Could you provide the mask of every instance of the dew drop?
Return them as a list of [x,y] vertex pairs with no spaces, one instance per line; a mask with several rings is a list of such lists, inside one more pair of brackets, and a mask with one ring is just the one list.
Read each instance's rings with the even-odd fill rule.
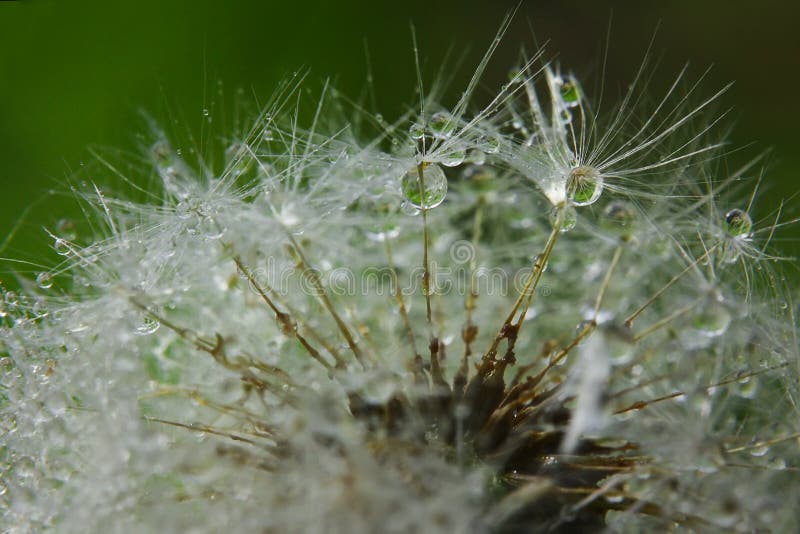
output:
[[459,165],[463,163],[466,158],[466,153],[463,147],[454,147],[449,153],[444,156],[442,160],[442,164],[448,167],[454,167]]
[[549,218],[551,224],[554,228],[558,228],[560,232],[567,232],[573,229],[577,222],[577,214],[575,209],[571,206],[565,206],[563,207],[558,207],[554,208],[550,211]]
[[51,274],[47,272],[40,272],[36,277],[36,282],[37,286],[43,289],[48,289],[52,287],[53,283],[53,278]]
[[420,211],[419,209],[409,202],[404,200],[401,204],[401,212],[406,215],[413,216],[419,215]]
[[221,238],[227,230],[227,228],[221,225],[218,221],[211,217],[205,217],[200,223],[199,231],[202,237],[208,240],[216,240]]
[[602,223],[607,229],[614,231],[619,231],[629,229],[632,225],[635,219],[635,213],[631,206],[627,203],[622,201],[613,201],[603,210]]
[[750,449],[750,455],[756,457],[761,457],[767,454],[770,449],[769,445],[760,445]]
[[64,239],[69,240],[73,240],[77,238],[76,231],[76,227],[74,222],[68,219],[61,219],[56,223],[55,230],[57,235]]
[[578,88],[575,82],[571,80],[563,80],[558,83],[559,95],[563,104],[570,108],[578,106],[580,102],[580,97]]
[[394,198],[390,199],[380,197],[372,199],[362,198],[359,203],[359,207],[368,215],[368,219],[372,222],[366,226],[365,233],[368,239],[375,242],[382,242],[397,237],[400,231],[396,223],[397,211],[398,211],[397,204]]
[[736,394],[743,398],[750,399],[754,398],[758,390],[758,385],[759,383],[757,377],[753,376],[749,376],[739,380],[736,384],[735,390]]
[[146,314],[141,317],[139,324],[135,327],[135,333],[142,336],[149,335],[154,333],[158,330],[160,326],[160,322],[152,316]]
[[[443,170],[436,164],[421,165],[413,168],[404,175],[401,182],[401,189],[406,201],[418,209],[431,209],[436,207],[442,203],[446,195],[448,186],[446,177]],[[422,180],[424,187],[424,191],[421,191],[419,169],[423,169]]]
[[274,134],[272,130],[270,129],[264,129],[263,133],[262,134],[262,138],[263,140],[268,142],[273,140],[274,138]]
[[572,169],[567,177],[566,184],[567,196],[575,206],[584,206],[592,204],[600,197],[603,187],[603,181],[602,177],[597,170],[589,166],[580,166]]
[[476,141],[476,145],[479,149],[488,154],[495,154],[499,152],[500,146],[500,141],[498,137],[494,135],[488,134],[479,137]]
[[413,123],[409,128],[409,134],[411,138],[416,140],[421,139],[424,137],[425,130],[422,124],[417,123]]
[[429,121],[429,128],[433,136],[438,139],[445,139],[450,137],[455,129],[455,121],[449,113],[445,112],[438,112],[433,115]]
[[747,239],[751,237],[752,225],[752,220],[747,213],[740,209],[732,209],[725,215],[723,227],[726,233],[732,237],[743,239]]
[[777,456],[769,460],[767,464],[768,467],[773,470],[782,471],[786,469],[786,460],[779,456]]
[[64,239],[60,238],[56,238],[54,242],[54,249],[56,253],[63,256],[68,256],[71,252],[71,247],[68,241]]
[[209,110],[207,108],[203,108],[202,113],[202,114],[204,117],[208,117],[210,114]]
[[486,155],[483,151],[476,149],[471,149],[468,153],[467,158],[469,162],[478,165],[483,165],[486,159]]
[[704,308],[695,313],[691,320],[692,327],[700,334],[706,337],[711,338],[717,337],[724,334],[731,322],[731,315],[722,303],[714,301],[708,303]]
[[164,169],[169,167],[173,164],[172,150],[169,144],[163,140],[159,140],[150,147],[150,154],[154,162],[159,169]]

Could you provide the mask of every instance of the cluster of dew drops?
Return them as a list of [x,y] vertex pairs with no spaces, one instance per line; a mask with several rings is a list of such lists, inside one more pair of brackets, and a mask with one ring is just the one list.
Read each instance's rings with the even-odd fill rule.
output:
[[[563,179],[567,199],[564,205],[556,206],[549,213],[550,223],[562,232],[569,232],[577,223],[577,208],[594,204],[600,197],[604,188],[604,176],[594,167],[587,165],[575,165]],[[433,209],[444,202],[448,189],[448,179],[442,167],[436,163],[424,161],[401,176],[401,189],[404,199],[400,208],[405,214],[416,215],[421,211]],[[479,174],[484,178],[487,173],[477,173],[473,168],[483,166],[488,155],[498,154],[500,147],[500,140],[492,135],[482,135],[475,142],[475,147],[457,146],[441,159],[441,164],[447,167],[456,167],[466,163],[472,164],[465,174]],[[738,257],[737,248],[740,243],[752,239],[753,221],[747,212],[737,208],[729,211],[723,217],[720,225],[724,237],[735,252],[726,255],[728,261],[736,261]],[[413,122],[408,131],[412,140],[419,141],[427,136],[435,140],[446,140],[452,136],[456,128],[456,121],[446,110],[432,114],[426,122]],[[556,74],[554,78],[557,120],[565,125],[571,123],[573,110],[580,105],[581,96],[577,84],[572,80]],[[631,208],[621,201],[610,202],[604,211],[603,219],[625,226],[634,218]],[[514,121],[512,126],[526,134],[530,134],[520,121]],[[380,240],[385,239],[389,233],[379,231],[370,234]],[[509,73],[509,79],[517,77],[517,71],[513,70]],[[528,136],[531,140],[536,136]]]
[[[464,173],[492,177],[492,173],[475,171],[484,165],[486,157],[499,153],[501,144],[498,136],[485,134],[474,140],[472,147],[456,144],[438,163],[423,161],[403,174],[400,179],[400,188],[403,198],[400,211],[409,215],[418,215],[421,211],[434,209],[444,202],[448,189],[448,178],[439,163],[447,167],[457,167],[467,163],[472,164]],[[571,230],[577,223],[576,207],[588,206],[596,202],[602,194],[604,184],[603,175],[591,166],[580,165],[571,169],[564,179],[567,203],[550,211],[550,223],[563,232]],[[455,133],[457,121],[449,112],[441,111],[432,114],[425,122],[413,122],[408,131],[411,140],[419,141],[427,136],[435,140],[448,140]],[[753,223],[749,214],[741,209],[732,209],[724,215],[721,225],[725,237],[733,242],[746,241],[752,237]],[[565,123],[571,122],[572,110],[580,104],[580,95],[577,85],[570,80],[555,76],[558,119]],[[55,252],[62,256],[74,255],[75,224],[67,220],[60,220],[53,231]],[[383,241],[396,236],[398,231],[391,218],[391,209],[384,209],[385,219],[377,223],[368,235],[372,240]],[[176,171],[172,153],[165,145],[157,143],[152,149],[158,170],[168,174]],[[626,223],[631,216],[631,210],[620,202],[611,202],[605,209],[604,218]],[[0,320],[4,319],[9,311],[21,307],[17,293],[3,290],[0,302]],[[160,322],[143,314],[134,332],[141,335],[153,334],[158,328]],[[40,290],[49,290],[54,286],[55,278],[53,272],[43,271],[35,274],[35,282]],[[215,237],[225,231],[212,224],[214,218],[207,215],[201,221],[210,227],[204,234]],[[202,213],[197,207],[182,209],[190,201],[183,199],[176,211],[186,219],[186,213]],[[524,129],[523,125],[514,123],[515,128]],[[203,115],[208,118],[208,113],[204,108]]]

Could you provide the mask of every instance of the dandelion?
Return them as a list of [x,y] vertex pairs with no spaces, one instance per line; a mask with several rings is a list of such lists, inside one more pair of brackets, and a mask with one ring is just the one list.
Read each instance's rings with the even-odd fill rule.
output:
[[[248,132],[226,141],[224,165],[190,157],[155,127],[141,174],[158,177],[162,186],[136,203],[89,186],[81,195],[97,234],[83,237],[61,223],[51,233],[61,262],[0,299],[1,520],[12,532],[218,531],[231,528],[271,532],[572,532],[689,529],[700,531],[797,530],[800,517],[787,503],[798,497],[797,337],[790,297],[768,263],[773,233],[792,220],[753,218],[753,197],[733,198],[753,166],[726,177],[713,172],[720,142],[706,140],[715,120],[692,129],[717,95],[690,106],[696,87],[681,95],[677,81],[647,116],[637,112],[645,91],[642,71],[609,121],[593,110],[579,80],[547,62],[538,70],[527,60],[483,107],[474,104],[481,75],[499,41],[499,34],[455,105],[442,105],[439,87],[420,92],[420,105],[392,122],[360,108],[326,85],[305,128],[290,108],[300,82],[282,85]],[[94,170],[136,184],[111,158],[99,153]]]

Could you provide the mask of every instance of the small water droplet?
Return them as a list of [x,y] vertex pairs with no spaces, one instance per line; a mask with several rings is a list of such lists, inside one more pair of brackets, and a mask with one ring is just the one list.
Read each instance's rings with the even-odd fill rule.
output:
[[160,322],[155,318],[148,314],[143,314],[140,319],[139,324],[135,328],[135,333],[142,336],[149,335],[154,333],[158,330],[160,326]]
[[56,238],[54,242],[54,248],[57,254],[64,256],[70,255],[72,248],[68,241],[64,239],[60,238]]
[[722,335],[727,329],[731,322],[731,315],[722,303],[713,300],[707,304],[693,315],[691,322],[692,327],[700,334],[706,337],[713,338]]
[[202,237],[208,240],[216,240],[221,238],[227,230],[227,228],[221,225],[218,221],[211,217],[205,217],[200,223],[199,232]]
[[562,232],[567,232],[573,229],[577,222],[577,213],[573,206],[564,206],[552,209],[549,215],[549,219],[554,228],[558,228]]
[[[436,207],[442,203],[445,198],[448,186],[446,176],[443,170],[436,164],[423,164],[410,170],[402,177],[401,186],[402,192],[406,200],[417,209],[431,209]],[[424,191],[421,191],[419,169],[422,168],[422,180],[424,187]]]
[[43,289],[48,289],[52,287],[53,283],[53,279],[52,275],[48,272],[40,272],[36,277],[36,282],[37,286]]
[[749,376],[739,380],[736,384],[735,393],[744,398],[750,399],[754,398],[758,390],[758,378],[755,376]]
[[409,128],[409,134],[411,138],[416,140],[420,139],[424,137],[425,129],[421,124],[417,123],[413,123]]
[[724,229],[727,234],[732,237],[742,239],[747,239],[751,237],[752,227],[752,220],[747,213],[740,209],[732,209],[725,216],[723,226]]
[[401,204],[401,212],[406,215],[413,216],[419,215],[420,211],[418,208],[408,201],[404,200]]
[[210,114],[209,110],[207,108],[203,108],[202,113],[204,117],[208,117]]
[[761,457],[767,454],[770,449],[770,445],[760,445],[755,447],[754,447],[749,450],[750,455],[756,457]]
[[55,230],[57,235],[62,238],[68,240],[73,240],[77,238],[75,223],[68,219],[61,219],[56,223]]
[[431,132],[434,137],[438,139],[445,139],[450,137],[455,129],[455,121],[449,113],[445,112],[436,112],[431,118],[428,124]]
[[635,212],[629,204],[623,201],[614,201],[607,205],[603,212],[601,223],[606,229],[616,232],[627,232],[632,225],[636,217]]
[[451,151],[444,156],[442,160],[442,164],[448,167],[454,167],[459,165],[463,163],[466,158],[466,153],[463,147],[454,147]]
[[564,106],[570,108],[578,106],[580,102],[580,96],[578,87],[574,80],[565,80],[560,77],[557,81],[557,85],[560,99]]
[[566,179],[566,188],[567,196],[574,206],[584,206],[592,204],[600,197],[603,187],[603,181],[602,177],[597,170],[589,166],[580,166],[572,169]]
[[476,149],[470,149],[467,156],[468,161],[476,165],[483,165],[486,160],[486,155],[483,151]]
[[498,137],[491,134],[487,134],[479,137],[476,141],[476,145],[479,149],[488,154],[495,154],[499,152],[500,146],[500,141]]

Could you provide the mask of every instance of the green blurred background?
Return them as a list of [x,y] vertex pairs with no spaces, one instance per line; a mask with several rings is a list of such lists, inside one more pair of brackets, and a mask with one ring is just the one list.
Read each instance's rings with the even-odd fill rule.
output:
[[[221,117],[236,98],[218,98],[218,82],[229,96],[243,88],[245,101],[266,101],[277,82],[301,67],[308,67],[310,84],[317,87],[329,76],[344,93],[358,96],[365,87],[367,64],[364,44],[368,45],[378,104],[384,115],[391,118],[412,101],[414,81],[410,23],[414,24],[430,80],[448,51],[466,54],[461,69],[447,71],[454,91],[461,89],[508,11],[517,6],[517,1],[308,1],[302,2],[178,0],[111,2],[23,0],[18,2],[0,1],[0,247],[0,256],[47,262],[51,240],[42,230],[64,217],[81,218],[67,190],[82,162],[92,160],[88,148],[111,146],[136,151],[141,133],[147,133],[140,110],[167,124],[176,116],[185,131],[198,133],[205,119],[201,111],[213,105]],[[558,52],[561,63],[585,78],[597,74],[610,21],[611,25],[607,79],[622,87],[630,81],[652,36],[656,32],[654,51],[660,62],[654,86],[664,89],[687,60],[694,78],[713,65],[701,92],[707,96],[730,80],[737,82],[721,101],[721,109],[732,107],[733,146],[753,145],[730,157],[732,166],[771,148],[766,185],[759,196],[756,216],[771,212],[781,200],[798,193],[800,107],[796,92],[800,62],[800,2],[785,0],[740,1],[720,0],[614,2],[588,1],[523,1],[485,80],[486,88],[498,87],[517,58],[521,45],[533,50],[535,40]],[[0,281],[13,286],[13,272],[32,272],[37,268],[0,261]],[[800,233],[796,228],[782,234],[782,248],[795,254]],[[219,135],[227,133],[218,121],[212,130]],[[90,178],[114,183],[94,174]]]

